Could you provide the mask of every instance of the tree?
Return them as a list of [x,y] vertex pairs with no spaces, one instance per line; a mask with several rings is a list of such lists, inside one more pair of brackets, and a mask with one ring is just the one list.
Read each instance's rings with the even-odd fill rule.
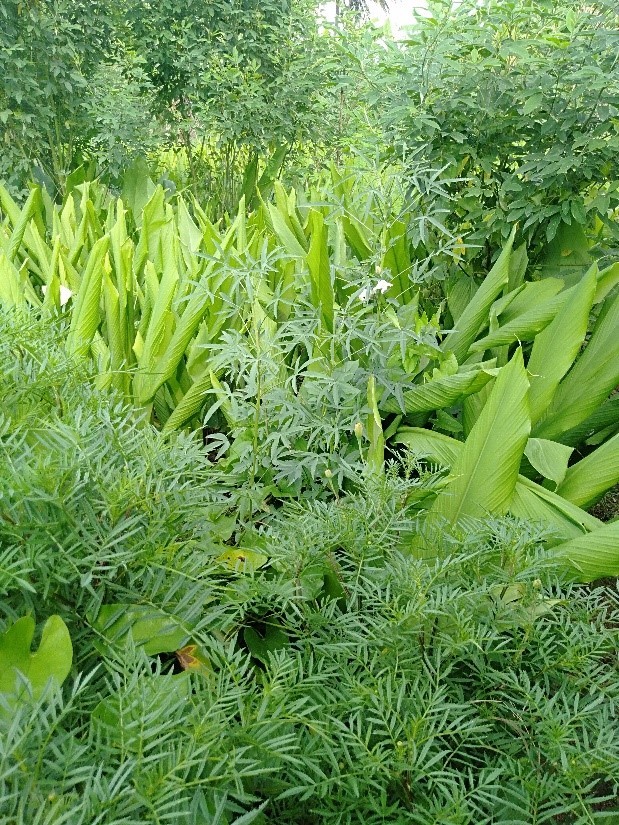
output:
[[18,189],[31,172],[33,164],[37,164],[58,184],[78,162],[92,130],[86,115],[88,81],[105,57],[110,47],[114,30],[113,2],[106,0],[5,0],[0,6],[0,136],[3,143],[3,152],[0,161],[0,177]]
[[450,180],[451,229],[478,246],[485,265],[516,222],[534,254],[540,256],[545,245],[559,233],[571,249],[582,242],[582,233],[597,221],[606,221],[609,210],[619,203],[619,16],[614,5],[606,2],[583,3],[576,0],[466,0],[459,4],[431,3],[429,18],[419,18],[415,30],[396,59],[379,67],[377,87],[388,103],[383,110],[383,123],[395,152],[403,156],[415,150]]
[[159,116],[167,123],[172,144],[180,142],[186,152],[193,181],[210,174],[212,185],[223,187],[220,195],[229,207],[239,195],[242,170],[257,157],[283,157],[282,149],[305,139],[316,140],[327,133],[330,112],[324,90],[329,81],[326,70],[326,43],[321,40],[313,1],[301,0],[165,0],[154,4],[147,0],[128,0],[127,20],[134,51],[142,56],[144,68],[154,90]]

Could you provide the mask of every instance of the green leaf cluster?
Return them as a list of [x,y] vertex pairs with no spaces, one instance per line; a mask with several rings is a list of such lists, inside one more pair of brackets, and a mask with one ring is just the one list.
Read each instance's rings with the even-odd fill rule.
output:
[[[619,297],[615,288],[607,291],[608,282],[615,286],[619,275],[614,266],[600,274],[594,265],[576,286],[561,289],[561,281],[552,286],[554,296],[534,305],[522,300],[527,292],[536,293],[544,281],[525,283],[510,289],[510,267],[513,257],[510,241],[497,262],[442,342],[445,348],[453,347],[460,358],[475,360],[493,354],[503,366],[494,382],[464,398],[458,407],[447,392],[443,404],[451,410],[451,430],[461,435],[464,441],[404,425],[395,440],[451,469],[450,485],[437,497],[430,514],[454,524],[468,516],[509,513],[531,520],[538,520],[552,528],[557,556],[568,559],[585,581],[619,573],[619,558],[616,551],[617,524],[604,526],[580,507],[590,507],[619,482],[618,420],[612,394],[619,381]],[[588,338],[589,319],[595,301],[602,305]],[[444,419],[436,418],[439,430]]]
[[570,0],[466,2],[430,2],[427,14],[418,14],[401,50],[382,49],[370,73],[383,127],[392,141],[393,151],[405,157],[419,153],[431,167],[441,171],[452,198],[447,222],[454,233],[467,239],[467,262],[475,271],[488,264],[515,224],[519,225],[519,239],[527,243],[534,263],[543,263],[546,243],[556,241],[559,262],[565,267],[582,266],[588,234],[598,236],[617,202],[617,118],[619,98],[619,75],[616,6],[605,2],[581,3]]

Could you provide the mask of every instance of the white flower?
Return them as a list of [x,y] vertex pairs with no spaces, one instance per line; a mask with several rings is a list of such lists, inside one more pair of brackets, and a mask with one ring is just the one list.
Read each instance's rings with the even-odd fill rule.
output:
[[373,296],[378,293],[384,294],[393,284],[381,278],[374,287],[368,292],[367,288],[364,288],[357,296],[359,300],[365,303]]
[[[63,306],[67,303],[72,296],[73,295],[72,291],[63,285],[60,285],[60,305]],[[42,292],[44,296],[47,294],[48,289],[48,285],[42,285]]]

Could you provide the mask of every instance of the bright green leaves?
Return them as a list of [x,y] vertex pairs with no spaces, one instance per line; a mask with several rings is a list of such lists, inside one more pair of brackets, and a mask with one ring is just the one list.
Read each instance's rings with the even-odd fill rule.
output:
[[315,210],[310,213],[311,240],[307,260],[310,276],[312,302],[319,310],[323,325],[329,333],[333,333],[334,311],[334,296],[327,240],[327,231],[322,214]]
[[411,288],[410,275],[412,264],[409,244],[407,234],[407,228],[404,222],[397,220],[386,230],[385,244],[386,250],[382,263],[382,269],[390,271],[390,278],[393,284],[395,293],[401,302],[407,302],[411,296]]
[[619,483],[619,432],[584,458],[574,464],[568,469],[557,490],[559,494],[576,505],[585,508],[593,506],[610,489]]
[[22,308],[26,305],[22,280],[17,269],[6,254],[4,250],[0,249],[0,302],[4,307],[11,308],[15,307]]
[[488,317],[491,305],[508,284],[512,249],[515,233],[514,228],[507,243],[496,262],[458,319],[454,329],[445,338],[443,344],[443,350],[453,352],[460,364],[465,360],[470,347],[481,330],[488,321]]
[[575,538],[554,548],[554,552],[558,557],[566,560],[575,570],[574,576],[577,580],[586,582],[608,576],[619,577],[619,521],[615,521],[599,527],[597,530]]
[[35,700],[41,696],[50,682],[58,686],[62,684],[70,672],[73,654],[71,639],[66,625],[60,616],[54,615],[49,617],[44,626],[38,648],[35,652],[31,651],[35,630],[35,620],[29,615],[18,620],[0,636],[0,693],[3,701],[11,706],[22,700],[27,693],[23,680],[27,681],[31,693]]
[[[401,427],[393,441],[406,445],[416,456],[450,469],[447,484],[438,494],[428,514],[455,524],[468,518],[508,513],[546,527],[555,558],[566,563],[576,577],[587,581],[600,576],[617,575],[619,562],[616,527],[605,525],[581,508],[594,504],[610,487],[619,482],[619,435],[615,435],[582,460],[568,467],[573,448],[551,440],[530,437],[529,384],[520,348],[508,364],[502,368],[476,422],[464,443],[444,435],[419,428]],[[555,493],[518,473],[525,455],[527,465],[555,487]],[[581,288],[591,297],[593,288],[590,282]]]
[[369,441],[369,445],[367,455],[367,467],[369,472],[373,474],[378,474],[382,473],[384,464],[384,437],[381,418],[378,409],[376,387],[376,380],[374,375],[368,376],[367,396],[367,400],[370,411],[367,417],[367,434]]
[[502,514],[508,511],[518,477],[521,460],[530,431],[530,420],[527,395],[529,386],[521,351],[517,350],[510,362],[501,371],[479,418],[468,437],[451,470],[451,483],[438,495],[431,512],[455,524],[465,516],[482,517],[488,514]]
[[70,354],[77,355],[86,355],[88,351],[100,321],[100,301],[104,270],[103,264],[109,245],[109,236],[104,236],[95,243],[90,253],[78,292],[71,317],[71,323],[67,340],[67,347]]
[[587,419],[608,397],[611,392],[619,383],[619,295],[612,300],[606,299],[591,337],[584,351],[570,371],[561,382],[546,412],[534,428],[535,436],[560,440],[562,433],[574,428]]
[[570,457],[574,449],[560,443],[543,439],[529,438],[524,452],[532,467],[544,478],[553,482],[555,488],[560,485],[565,477]]
[[255,550],[243,546],[226,549],[216,560],[229,569],[239,572],[253,572],[265,565],[269,557]]
[[599,520],[562,497],[526,478],[521,476],[516,487],[510,507],[511,514],[530,522],[539,524],[546,528],[549,532],[546,543],[552,545],[580,536],[589,531],[597,529],[601,524]]
[[[92,626],[102,638],[95,644],[104,656],[112,646],[117,648],[134,646],[141,649],[147,656],[156,656],[163,653],[175,653],[179,665],[185,670],[197,671],[203,674],[209,671],[208,660],[201,647],[190,640],[191,633],[179,618],[151,605],[118,603],[102,605]],[[101,705],[99,711],[104,713]]]
[[[475,365],[453,375],[436,378],[415,386],[404,392],[404,412],[409,413],[431,411],[453,406],[468,396],[479,392],[493,378],[498,374],[498,370],[490,363]],[[401,412],[400,404],[393,398],[379,405],[384,412]]]
[[30,221],[37,213],[41,208],[41,193],[39,188],[32,190],[18,218],[14,222],[14,227],[8,244],[7,253],[9,259],[14,260],[21,245],[27,227]]
[[527,365],[530,376],[530,397],[531,419],[534,424],[544,415],[564,375],[568,372],[580,350],[586,334],[589,317],[596,287],[596,268],[592,268],[571,293],[552,321],[535,339]]

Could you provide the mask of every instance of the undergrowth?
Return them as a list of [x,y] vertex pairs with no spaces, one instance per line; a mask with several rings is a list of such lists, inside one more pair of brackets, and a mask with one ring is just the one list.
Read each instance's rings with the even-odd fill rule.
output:
[[[55,612],[68,624],[74,649],[72,673],[65,683],[0,715],[0,824],[5,825],[58,825],[152,823],[268,823],[272,825],[377,825],[381,823],[535,825],[616,822],[619,769],[617,626],[619,599],[610,586],[586,591],[563,583],[542,548],[543,533],[516,519],[471,520],[462,532],[432,536],[440,561],[429,563],[412,555],[410,538],[419,530],[418,515],[445,480],[405,457],[378,480],[364,475],[360,464],[349,494],[327,500],[305,497],[238,529],[229,492],[202,447],[181,434],[168,441],[113,396],[95,389],[84,366],[68,362],[61,347],[62,329],[16,316],[0,319],[0,389],[3,401],[0,434],[0,629],[29,612],[40,622]],[[174,631],[175,645],[154,645],[134,632],[114,634],[100,618],[114,604],[124,612],[147,610]],[[251,535],[255,554],[240,552]]]

